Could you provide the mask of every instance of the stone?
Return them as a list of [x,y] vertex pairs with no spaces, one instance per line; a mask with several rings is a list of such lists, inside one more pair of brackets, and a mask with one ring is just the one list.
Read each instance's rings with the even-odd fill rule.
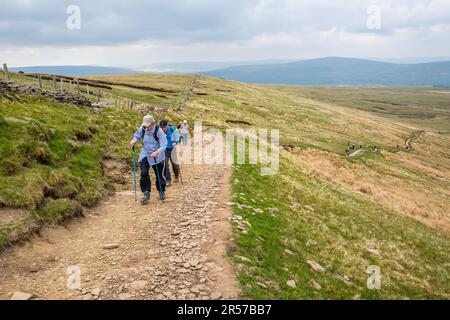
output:
[[287,283],[287,287],[288,286],[292,288],[296,288],[296,284],[295,280],[291,280],[287,281],[286,285]]
[[239,257],[241,261],[251,263],[251,260],[250,259],[243,256],[241,256]]
[[261,287],[265,289],[269,288],[268,287],[265,283],[259,282],[256,283]]
[[189,270],[185,268],[180,268],[176,270],[176,273],[189,273]]
[[59,260],[59,256],[58,258],[57,256],[53,254],[49,254],[46,258],[47,261],[50,262],[55,262]]
[[317,272],[322,273],[326,271],[327,270],[318,263],[314,261],[310,260],[308,260],[307,263],[313,270]]
[[104,244],[102,248],[106,250],[111,250],[119,248],[121,246],[118,244]]
[[93,296],[89,293],[85,295],[83,295],[82,299],[85,300],[93,300]]
[[211,300],[220,300],[222,298],[223,294],[221,292],[215,291],[211,293],[210,296]]
[[366,251],[374,255],[379,256],[380,256],[380,254],[379,250],[371,248],[366,248]]
[[146,287],[147,283],[147,281],[139,280],[141,281],[133,281],[130,285],[131,288],[138,291],[141,290],[142,290]]
[[31,273],[35,273],[40,271],[41,269],[41,268],[37,263],[33,263],[29,268],[29,270]]
[[101,290],[98,288],[96,288],[91,291],[92,295],[96,297],[100,296]]
[[294,255],[296,254],[288,249],[285,249],[285,252],[290,255]]
[[190,292],[197,294],[199,294],[201,290],[200,289],[201,287],[197,285],[196,285],[192,287],[191,286]]
[[29,293],[21,292],[14,292],[11,298],[11,300],[28,300],[32,299],[34,295]]
[[118,295],[119,300],[130,300],[133,296],[131,294],[127,293],[122,293]]
[[312,279],[308,282],[308,283],[317,290],[321,290],[322,288],[321,286],[316,280]]

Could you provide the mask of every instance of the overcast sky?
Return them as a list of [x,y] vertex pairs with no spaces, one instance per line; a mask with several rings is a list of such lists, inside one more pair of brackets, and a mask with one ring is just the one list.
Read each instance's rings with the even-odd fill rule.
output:
[[[92,0],[0,0],[0,60],[12,66],[43,65],[68,65],[81,64],[130,67],[143,66],[158,62],[195,61],[214,61],[312,58],[330,56],[365,57],[377,58],[450,56],[450,0],[205,0],[117,0],[100,1]],[[66,12],[69,5],[77,5],[81,11],[81,29],[69,29],[66,21],[72,16]],[[368,10],[373,5],[380,9],[380,20],[373,8]]]

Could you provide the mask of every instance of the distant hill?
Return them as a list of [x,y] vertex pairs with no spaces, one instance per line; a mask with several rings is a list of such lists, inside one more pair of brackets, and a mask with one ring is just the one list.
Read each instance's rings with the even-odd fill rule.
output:
[[275,59],[271,59],[269,60],[243,61],[208,61],[186,62],[174,62],[156,63],[144,66],[137,69],[140,70],[149,72],[164,73],[192,73],[205,72],[219,69],[228,68],[233,66],[244,65],[255,65],[278,64],[297,61],[298,59],[281,60]]
[[327,58],[308,60],[278,64],[236,66],[202,73],[206,75],[221,77],[226,79],[252,83],[269,83],[315,85],[417,85],[450,86],[450,61],[413,64],[398,64],[360,59],[331,57]]
[[22,71],[26,73],[40,73],[61,75],[70,76],[85,76],[90,75],[113,74],[126,74],[137,73],[137,71],[130,69],[126,69],[110,67],[88,66],[32,66],[30,67],[14,67],[10,68],[9,67],[10,71],[17,72]]

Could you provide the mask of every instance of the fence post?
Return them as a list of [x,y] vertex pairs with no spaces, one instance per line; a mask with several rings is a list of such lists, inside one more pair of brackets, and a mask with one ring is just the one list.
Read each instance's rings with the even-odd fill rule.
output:
[[39,88],[42,89],[43,88],[41,74],[38,74],[38,78]]
[[55,92],[57,91],[56,76],[53,76],[53,88]]
[[77,77],[77,94],[79,97],[80,93],[79,79]]
[[97,95],[97,103],[101,102],[100,101],[100,90],[98,90]]
[[9,71],[6,63],[4,63],[3,66],[5,76],[5,80],[8,82],[11,81],[10,78]]
[[89,85],[86,85],[87,90],[87,94],[89,98],[90,92]]
[[63,78],[60,78],[60,89],[62,93],[64,91],[63,84]]

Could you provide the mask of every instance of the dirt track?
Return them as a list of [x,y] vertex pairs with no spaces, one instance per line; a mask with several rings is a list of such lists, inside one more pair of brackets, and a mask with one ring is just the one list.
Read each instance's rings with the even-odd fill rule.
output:
[[[239,297],[235,273],[226,256],[227,243],[231,234],[229,219],[231,213],[227,204],[230,200],[229,188],[230,168],[222,166],[208,166],[208,175],[203,174],[200,166],[183,166],[184,186],[176,184],[168,188],[168,198],[163,205],[156,198],[156,193],[152,195],[152,202],[144,207],[134,204],[132,185],[128,185],[97,207],[87,212],[85,218],[77,218],[62,226],[44,229],[41,235],[21,245],[16,245],[0,254],[0,299],[10,299],[15,292],[33,293],[34,299],[229,299]],[[81,285],[79,289],[68,289],[76,285],[76,270],[80,271]],[[133,181],[131,175],[127,181]]]

